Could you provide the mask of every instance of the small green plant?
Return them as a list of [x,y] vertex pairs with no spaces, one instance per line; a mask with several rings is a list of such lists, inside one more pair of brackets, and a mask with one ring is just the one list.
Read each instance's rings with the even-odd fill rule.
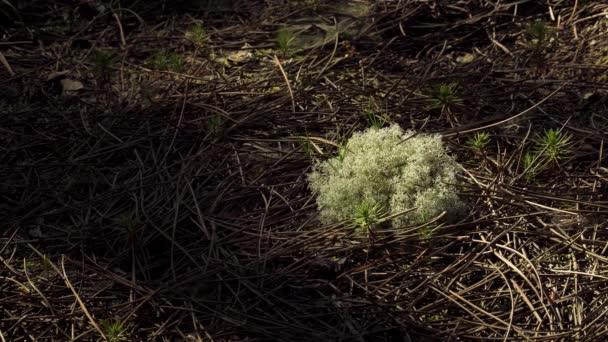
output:
[[93,53],[91,60],[93,67],[93,71],[96,76],[101,79],[108,79],[113,67],[114,67],[117,62],[117,58],[111,51],[107,50],[96,49]]
[[148,83],[142,83],[140,87],[140,94],[142,102],[142,106],[145,108],[149,107],[156,102],[156,99],[158,95],[158,89],[153,86],[152,84]]
[[538,155],[532,152],[528,151],[522,157],[520,162],[523,176],[524,179],[529,182],[533,181],[539,172],[540,167]]
[[148,62],[149,66],[154,69],[162,70],[166,69],[168,65],[168,61],[167,52],[164,50],[158,50],[151,56]]
[[154,69],[168,71],[178,72],[183,72],[185,69],[185,60],[181,55],[162,49],[153,54],[149,61],[149,65]]
[[337,126],[336,131],[335,131],[333,140],[340,146],[345,146],[352,135],[353,131],[348,129],[343,126]]
[[181,55],[174,53],[169,55],[169,68],[171,71],[178,72],[183,72],[185,69],[185,61],[184,59]]
[[470,137],[466,140],[465,145],[475,153],[481,153],[487,148],[491,141],[489,133],[485,132],[477,132],[474,136]]
[[441,228],[441,225],[437,226],[427,225],[418,230],[418,234],[422,240],[433,240],[437,235]]
[[305,131],[305,135],[306,139],[304,139],[301,143],[301,147],[308,157],[313,158],[316,152],[318,151],[322,153],[319,149],[312,141],[309,137],[309,134],[307,128]]
[[136,221],[127,214],[124,214],[119,217],[116,220],[119,229],[120,235],[126,239],[130,239],[134,236],[138,229],[138,225],[137,225]]
[[280,29],[277,35],[277,43],[279,51],[285,56],[289,54],[290,53],[292,49],[292,45],[295,39],[295,34],[293,31],[286,29]]
[[538,136],[535,142],[535,152],[546,158],[548,162],[553,162],[559,165],[559,163],[572,154],[572,136],[564,133],[559,129],[546,129],[542,134]]
[[193,42],[196,46],[200,46],[199,47],[203,45],[207,38],[207,32],[202,26],[200,22],[196,22],[191,28],[187,33],[186,31],[186,38]]
[[530,25],[526,30],[528,40],[531,47],[535,50],[541,50],[545,48],[549,42],[551,32],[544,21],[536,21]]
[[45,275],[48,275],[52,269],[52,261],[46,254],[42,256],[42,270]]
[[208,117],[206,123],[207,132],[212,135],[215,136],[219,135],[221,133],[224,120],[222,116],[215,114]]
[[454,106],[462,103],[462,99],[457,95],[458,84],[454,82],[452,83],[443,83],[431,91],[428,102],[429,102],[428,109],[439,109],[443,110],[450,109]]
[[372,111],[365,111],[365,116],[367,123],[368,127],[372,127],[377,129],[382,128],[383,124],[383,122],[382,118]]
[[573,137],[569,134],[564,133],[559,129],[545,129],[542,134],[537,135],[532,148],[521,156],[519,166],[522,173],[521,175],[527,182],[532,182],[538,174],[552,165],[559,166],[561,162],[572,154]]
[[335,157],[319,163],[308,177],[310,188],[318,195],[316,199],[320,212],[320,220],[327,225],[353,219],[353,213],[357,213],[354,220],[361,225],[372,224],[373,218],[384,212],[391,217],[388,222],[395,228],[407,225],[424,223],[445,211],[447,220],[452,220],[464,213],[464,204],[456,194],[457,175],[459,167],[453,158],[448,155],[439,135],[415,134],[411,131],[404,132],[397,124],[381,129],[370,128],[363,132],[355,132]]
[[100,320],[100,328],[106,337],[108,342],[126,342],[131,340],[130,332],[131,328],[131,325],[124,322],[117,318],[113,319]]
[[381,115],[375,113],[374,111],[370,110],[365,110],[365,115],[368,126],[369,127],[378,129],[383,127],[387,122],[386,118]]
[[[334,157],[337,162],[342,163],[343,163],[347,156],[349,152],[346,146],[347,145],[341,145],[338,149],[336,156]],[[335,165],[332,164],[330,165],[335,172],[339,171],[338,170]]]
[[360,229],[369,231],[379,222],[383,213],[383,210],[381,205],[372,201],[364,201],[356,205],[353,215],[353,221]]
[[546,66],[546,54],[551,42],[552,31],[548,27],[544,21],[536,21],[531,24],[526,31],[528,45],[532,53],[533,58],[536,62],[538,70]]
[[26,259],[24,265],[27,269],[31,270],[35,270],[41,277],[45,277],[49,276],[53,268],[53,264],[50,258],[46,254],[40,256],[40,260],[38,259]]
[[301,142],[302,146],[302,148],[306,155],[312,158],[314,154],[314,149],[312,143],[308,140]]
[[454,82],[450,83],[442,83],[431,91],[429,95],[427,109],[434,110],[440,110],[441,115],[446,117],[451,126],[454,127],[458,122],[453,112],[455,108],[463,103],[462,99],[458,94],[458,84]]

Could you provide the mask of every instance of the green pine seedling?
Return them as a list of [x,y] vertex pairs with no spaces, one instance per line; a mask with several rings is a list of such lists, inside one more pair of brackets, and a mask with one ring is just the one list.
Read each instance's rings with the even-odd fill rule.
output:
[[473,137],[469,137],[464,144],[475,153],[482,153],[487,147],[490,144],[491,140],[489,133],[485,132],[477,132]]
[[126,342],[131,340],[131,338],[129,330],[131,329],[131,325],[121,321],[117,318],[111,320],[109,319],[100,321],[100,328],[106,337],[108,342]]
[[368,127],[378,129],[382,128],[386,123],[388,121],[382,116],[377,114],[371,110],[366,110],[365,113],[366,120],[368,125]]
[[306,140],[301,143],[302,144],[302,148],[306,155],[312,158],[314,156],[314,152],[312,144],[310,141]]
[[202,27],[201,23],[197,22],[191,28],[187,33],[186,31],[186,38],[190,40],[197,46],[202,46],[206,40],[207,38],[207,34],[206,30]]
[[154,69],[166,71],[171,71],[179,73],[185,71],[185,59],[180,55],[163,49],[158,51],[149,59],[149,65]]
[[540,167],[539,162],[539,156],[535,153],[528,151],[522,157],[520,163],[523,170],[522,173],[525,180],[529,182],[533,181],[537,175]]
[[43,272],[45,275],[49,274],[52,269],[52,262],[48,256],[47,255],[43,255],[42,258],[42,262]]
[[341,162],[345,162],[344,161],[348,153],[348,149],[344,146],[342,146],[338,151],[337,159]]
[[544,21],[536,21],[531,24],[528,28],[526,33],[530,43],[530,46],[535,50],[540,50],[544,49],[547,45],[549,41],[551,32]]
[[96,76],[101,79],[108,79],[113,67],[114,67],[117,62],[117,58],[111,51],[107,50],[96,49],[93,53],[92,56],[93,71]]
[[301,146],[303,150],[309,158],[313,159],[316,151],[314,143],[310,140],[308,131],[306,128],[305,133],[306,139],[301,142]]
[[459,123],[453,112],[455,108],[463,103],[463,99],[459,97],[457,92],[458,84],[454,82],[452,83],[443,83],[433,90],[429,96],[427,109],[432,110],[440,110],[441,115],[446,117],[452,127]]
[[292,45],[295,39],[295,35],[294,32],[286,29],[280,29],[277,35],[277,43],[279,51],[285,56],[286,56],[290,53],[292,49]]
[[167,52],[164,50],[158,50],[151,56],[148,62],[151,68],[160,70],[164,70],[167,68],[168,64]]
[[559,165],[559,163],[572,154],[572,135],[564,133],[558,129],[546,129],[542,134],[538,136],[536,140],[535,153],[539,154],[543,157],[547,159],[548,162],[553,162]]
[[169,66],[170,70],[176,72],[180,73],[184,71],[185,69],[185,61],[183,57],[181,55],[173,53],[174,54],[170,54],[169,61]]
[[124,214],[116,219],[116,222],[119,227],[119,231],[121,236],[125,239],[129,240],[133,238],[138,230],[138,226],[135,220],[131,218],[128,214]]
[[552,31],[549,28],[544,21],[536,21],[530,25],[526,32],[529,47],[532,51],[534,60],[536,61],[537,67],[539,70],[546,67],[546,54],[548,49],[551,42]]
[[454,82],[448,84],[444,83],[440,84],[437,88],[432,91],[430,95],[428,109],[441,109],[442,111],[454,107],[454,106],[462,103],[462,99],[457,95],[458,84]]
[[353,133],[353,131],[347,129],[343,127],[345,126],[337,126],[337,128],[334,135],[333,141],[335,141],[337,145],[341,146],[345,146]]
[[375,104],[374,98],[370,96],[371,97],[362,97],[364,102],[366,99],[367,103],[362,106],[362,110],[367,123],[368,128],[380,129],[388,123],[389,123],[390,119],[386,114],[378,113],[377,108],[378,108]]
[[154,88],[151,83],[142,83],[140,89],[140,93],[143,107],[145,108],[149,107],[156,102],[155,98],[157,97],[158,93],[158,89]]
[[206,126],[208,133],[214,136],[218,136],[222,131],[222,128],[224,121],[223,117],[219,115],[215,114],[208,117],[206,122]]
[[[431,241],[436,237],[437,233],[441,227],[441,225],[437,226],[427,225],[419,229],[419,235],[422,240],[423,240]],[[422,221],[428,221],[428,219],[426,218],[422,218]]]
[[363,201],[355,207],[353,215],[353,221],[360,229],[365,230],[369,230],[379,223],[382,215],[383,214],[383,210],[381,205],[372,201]]

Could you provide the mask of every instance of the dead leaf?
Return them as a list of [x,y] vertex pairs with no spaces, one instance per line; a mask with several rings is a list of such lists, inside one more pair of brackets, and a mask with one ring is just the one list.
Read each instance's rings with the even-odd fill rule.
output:
[[60,81],[61,83],[63,95],[71,92],[75,92],[79,90],[84,88],[83,84],[80,81],[68,79],[63,79]]
[[246,62],[253,58],[253,54],[250,49],[252,47],[248,44],[244,44],[241,48],[241,50],[233,53],[227,56],[227,59],[231,62],[235,64],[238,64]]
[[466,53],[466,54],[457,57],[456,60],[459,63],[463,64],[467,64],[473,61],[475,57],[474,55],[470,53]]

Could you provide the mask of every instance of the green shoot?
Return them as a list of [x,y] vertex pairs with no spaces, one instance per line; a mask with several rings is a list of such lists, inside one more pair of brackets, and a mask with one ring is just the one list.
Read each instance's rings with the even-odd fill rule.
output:
[[142,83],[141,86],[140,90],[140,94],[142,99],[142,105],[146,108],[150,106],[156,102],[155,98],[158,96],[158,89],[154,88],[151,84],[147,83]]
[[533,180],[537,175],[539,171],[539,164],[538,166],[539,159],[537,154],[527,151],[523,156],[520,162],[521,164],[521,168],[523,169],[522,173],[525,180],[529,182],[533,181]]
[[347,155],[348,151],[346,147],[344,146],[339,149],[338,154],[337,156],[339,161],[342,162],[344,161]]
[[52,270],[52,262],[50,258],[46,255],[43,255],[42,258],[42,262],[43,272],[45,275],[50,273],[49,272]]
[[207,118],[206,125],[207,130],[209,134],[216,136],[220,134],[222,130],[222,126],[224,122],[224,120],[222,116],[216,114],[211,116]]
[[333,140],[335,141],[337,145],[341,146],[345,146],[347,143],[353,132],[347,129],[342,126],[337,126],[334,139]]
[[380,222],[381,217],[383,212],[381,205],[377,203],[373,203],[372,201],[364,201],[356,206],[353,215],[353,221],[359,228],[368,230]]
[[117,62],[117,58],[111,51],[107,50],[102,50],[98,49],[93,52],[92,58],[93,70],[95,74],[100,78],[107,79],[112,69]]
[[108,342],[126,342],[131,340],[130,332],[131,324],[126,324],[117,318],[111,320],[100,320],[100,327],[106,337]]
[[[430,225],[426,225],[418,230],[420,239],[429,241],[428,240],[432,241],[436,236],[441,227],[441,225],[437,226]],[[431,218],[421,217],[421,222],[426,221],[427,221]]]
[[294,32],[286,29],[282,29],[278,32],[277,39],[277,44],[279,49],[284,56],[288,55],[292,49],[292,44],[295,38],[295,36]]
[[302,148],[306,155],[312,158],[314,155],[314,149],[312,143],[308,140],[302,142]]
[[205,29],[202,27],[201,23],[197,22],[191,28],[187,33],[186,31],[186,38],[193,42],[196,46],[200,46],[204,43],[207,38],[207,34]]
[[532,50],[533,56],[539,69],[545,66],[545,61],[547,49],[551,41],[551,37],[552,33],[545,23],[544,21],[536,21],[530,25],[526,31],[528,43],[529,48]]
[[546,158],[550,162],[558,163],[572,154],[572,135],[566,134],[557,129],[546,129],[541,135],[537,137],[535,149],[535,152]]
[[173,53],[174,54],[170,54],[169,61],[169,67],[171,71],[178,72],[183,72],[185,69],[185,63],[184,58],[180,55]]
[[457,95],[458,83],[451,83],[447,84],[443,83],[439,85],[439,87],[433,90],[430,95],[428,109],[439,109],[444,110],[449,109],[454,106],[462,103],[462,99]]
[[530,46],[536,50],[543,49],[549,41],[550,31],[544,21],[536,21],[530,25],[527,30],[527,36],[530,42]]
[[366,110],[365,113],[366,119],[368,126],[369,127],[377,129],[383,128],[382,127],[386,124],[387,120],[382,116],[377,114],[370,110]]
[[148,64],[149,64],[151,68],[155,69],[162,70],[166,69],[168,64],[167,57],[167,52],[164,50],[160,50],[155,53],[152,56],[149,60]]
[[489,133],[485,132],[477,132],[473,137],[469,137],[464,144],[475,153],[480,153],[484,151],[487,147],[491,141]]
[[138,229],[138,227],[135,220],[131,218],[128,214],[124,214],[122,215],[116,219],[116,222],[119,227],[120,231],[120,235],[124,237],[126,239],[130,239],[134,236]]
[[171,71],[179,73],[185,71],[185,62],[184,58],[180,55],[163,49],[156,52],[150,59],[148,63],[153,69],[168,71]]

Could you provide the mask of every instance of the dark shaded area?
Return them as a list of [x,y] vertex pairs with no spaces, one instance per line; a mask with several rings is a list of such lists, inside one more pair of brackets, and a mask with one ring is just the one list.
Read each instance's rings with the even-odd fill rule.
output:
[[[356,15],[326,1],[0,1],[1,52],[8,63],[0,65],[0,274],[0,330],[7,339],[69,340],[73,330],[85,340],[101,339],[110,318],[124,322],[130,340],[422,341],[513,339],[602,339],[605,309],[606,232],[605,161],[607,44],[602,38],[608,23],[598,15],[608,10],[601,1],[580,2],[577,9],[560,1],[458,1],[378,1]],[[407,128],[442,134],[463,166],[462,195],[471,206],[467,219],[429,233],[422,227],[392,231],[379,229],[375,239],[355,235],[350,225],[321,226],[306,179],[316,160],[327,158],[349,133],[371,126],[367,112]],[[564,160],[527,179],[522,158],[545,128],[559,128],[573,137],[572,153]],[[297,46],[287,55],[277,48],[277,31],[290,26],[317,39],[311,47]],[[529,25],[542,18],[552,30],[545,46],[535,47]],[[457,102],[433,107],[439,86],[455,83]],[[490,132],[493,144],[474,154],[466,142],[477,131]]]

